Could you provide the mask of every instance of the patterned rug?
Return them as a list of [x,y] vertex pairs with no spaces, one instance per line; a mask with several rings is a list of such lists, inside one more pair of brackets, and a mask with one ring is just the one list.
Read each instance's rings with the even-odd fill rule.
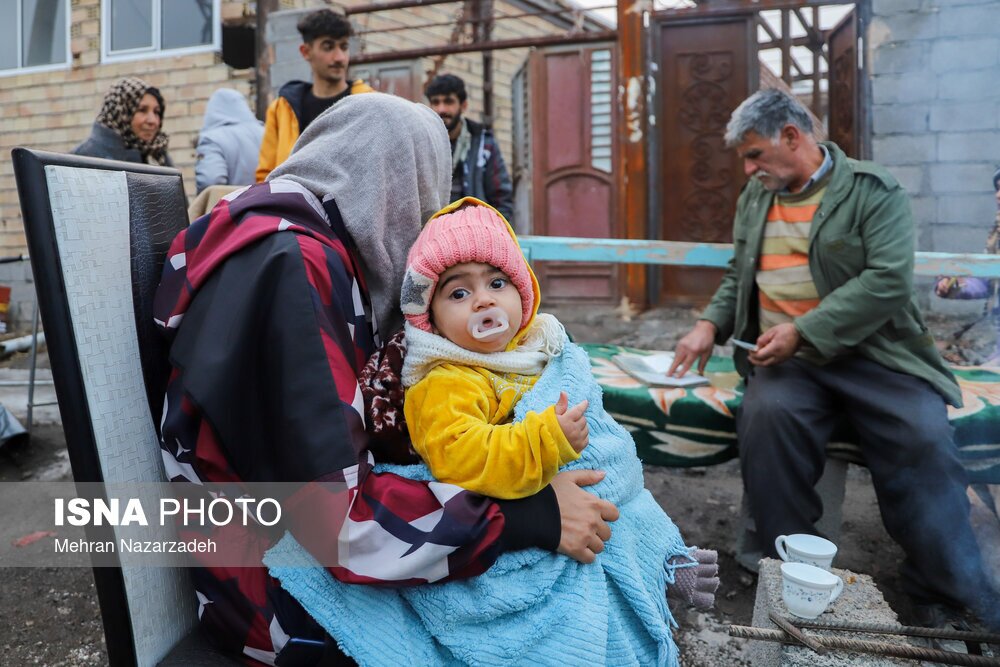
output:
[[[675,467],[707,466],[724,462],[737,457],[734,413],[742,397],[742,382],[729,357],[712,357],[705,371],[711,385],[691,388],[664,388],[650,387],[632,378],[611,361],[611,357],[622,352],[642,354],[650,351],[603,344],[582,344],[589,355],[594,375],[604,391],[605,407],[620,423],[632,432],[640,458],[646,463]],[[962,389],[964,408],[950,408],[949,413],[961,459],[969,472],[971,483],[1000,484],[1000,367],[952,367]],[[828,448],[828,455],[858,463],[864,463],[855,436],[846,426],[836,433]]]

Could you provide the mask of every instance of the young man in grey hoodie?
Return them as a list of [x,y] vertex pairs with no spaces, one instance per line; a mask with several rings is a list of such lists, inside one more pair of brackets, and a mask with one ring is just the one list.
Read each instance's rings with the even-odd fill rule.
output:
[[203,125],[197,144],[196,187],[199,193],[210,185],[248,185],[255,182],[255,173],[264,126],[252,113],[244,96],[236,90],[223,88],[213,92],[206,107]]

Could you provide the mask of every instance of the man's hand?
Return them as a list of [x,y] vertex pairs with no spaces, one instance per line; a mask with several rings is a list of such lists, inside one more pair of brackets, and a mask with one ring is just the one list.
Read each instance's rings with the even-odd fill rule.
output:
[[589,403],[587,399],[568,409],[568,398],[566,392],[561,392],[558,400],[554,407],[557,420],[567,440],[574,450],[579,454],[586,447],[589,441],[589,429],[584,415]]
[[598,554],[604,550],[604,543],[611,538],[611,530],[607,523],[618,519],[619,513],[616,507],[611,503],[585,491],[581,487],[599,483],[605,476],[604,471],[586,470],[573,470],[558,473],[552,480],[551,485],[556,495],[561,520],[561,534],[558,552],[568,556],[582,563],[592,563]]
[[668,376],[680,377],[698,361],[698,372],[702,374],[713,349],[717,331],[716,325],[706,320],[699,320],[690,332],[679,341],[676,348],[673,362],[667,372]]
[[935,288],[936,295],[943,298],[947,298],[953,291],[961,291],[961,288],[964,287],[964,279],[960,277],[944,277],[938,279]]
[[775,326],[763,333],[756,341],[758,348],[757,352],[750,352],[749,357],[750,363],[756,366],[771,366],[776,365],[792,357],[801,345],[802,341],[801,336],[793,323],[784,323]]

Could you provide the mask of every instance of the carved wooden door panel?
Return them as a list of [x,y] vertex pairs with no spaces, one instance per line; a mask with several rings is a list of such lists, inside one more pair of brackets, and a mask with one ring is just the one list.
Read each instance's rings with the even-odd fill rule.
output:
[[[660,239],[671,241],[726,243],[732,241],[732,222],[736,200],[745,181],[741,163],[734,150],[725,147],[723,139],[726,125],[733,109],[756,88],[757,70],[756,44],[752,15],[697,21],[664,20],[657,27],[657,47],[659,66],[656,115],[659,132],[659,157],[654,196],[657,202]],[[666,267],[661,271],[660,302],[674,304],[707,302],[720,282],[722,270]]]
[[858,39],[857,16],[853,9],[829,34],[828,43],[830,70],[829,93],[829,138],[850,156],[856,158],[860,156],[859,144],[860,136],[859,74],[857,49]]
[[[617,83],[614,45],[596,45],[581,48],[540,50],[530,56],[530,79],[532,194],[532,234],[597,238],[617,238],[620,234],[616,221],[616,186],[617,142],[614,131],[616,114],[613,96]],[[621,293],[618,266],[611,264],[560,262],[537,262],[535,267],[541,286],[544,303],[617,303]]]

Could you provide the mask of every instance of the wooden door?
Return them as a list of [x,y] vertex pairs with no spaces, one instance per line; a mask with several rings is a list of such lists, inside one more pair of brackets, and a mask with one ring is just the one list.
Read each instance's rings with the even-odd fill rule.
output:
[[[613,44],[579,48],[537,51],[531,55],[529,82],[531,97],[532,232],[539,235],[597,238],[616,238],[621,234],[615,221],[617,145],[614,131],[616,115],[613,97],[616,86],[616,64]],[[618,266],[609,264],[559,262],[537,262],[535,267],[542,289],[543,303],[616,303],[621,295]]]
[[[756,42],[752,15],[694,21],[664,20],[656,26],[658,71],[656,112],[659,150],[658,167],[653,196],[657,203],[660,239],[670,241],[725,243],[732,241],[732,223],[735,204],[745,180],[741,163],[734,150],[725,147],[723,137],[732,110],[756,88],[757,76]],[[661,273],[659,302],[676,304],[705,303],[719,286],[722,270],[690,268],[664,268]]]
[[402,97],[415,102],[420,102],[424,101],[422,85],[422,69],[418,60],[365,64],[350,67],[350,81],[360,78],[377,91]]
[[860,156],[860,124],[859,84],[860,78],[857,49],[858,39],[857,14],[853,9],[830,33],[828,39],[828,49],[830,66],[829,83],[829,138],[850,156],[856,158]]

